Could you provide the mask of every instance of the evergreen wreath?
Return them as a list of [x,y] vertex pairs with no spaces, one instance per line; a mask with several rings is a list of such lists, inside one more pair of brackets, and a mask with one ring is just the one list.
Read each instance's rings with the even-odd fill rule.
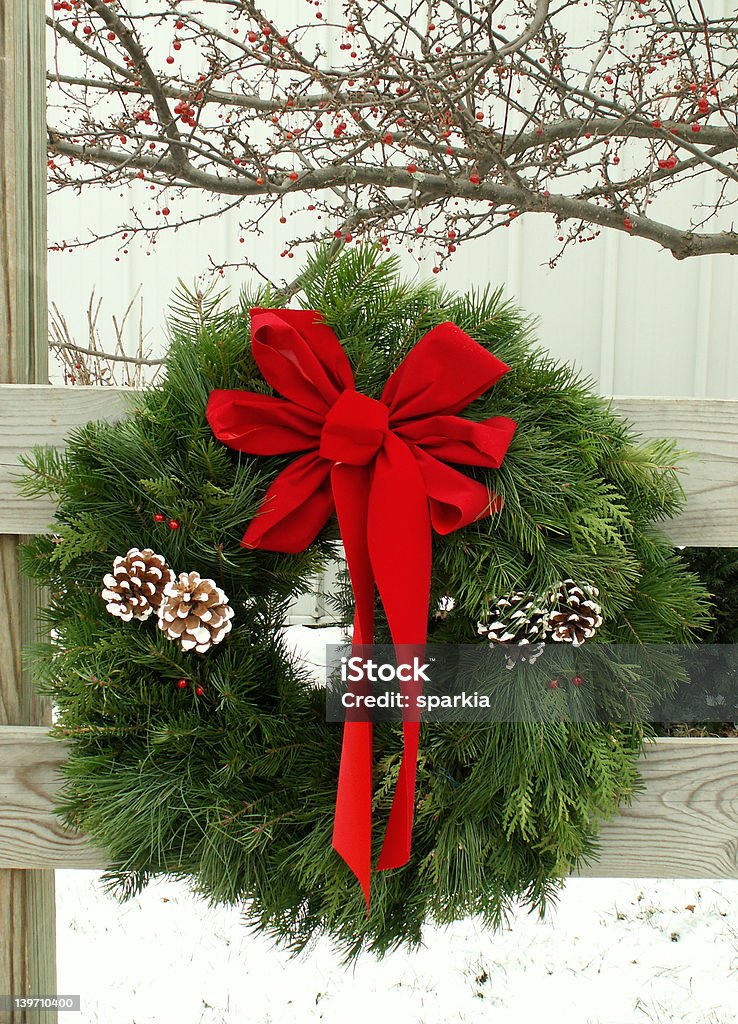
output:
[[[58,709],[54,732],[70,745],[60,810],[67,825],[85,831],[109,856],[108,884],[126,898],[159,873],[186,878],[209,900],[243,905],[248,921],[299,949],[324,932],[348,955],[420,942],[424,921],[446,923],[472,913],[496,927],[516,901],[543,910],[572,869],[595,854],[598,824],[632,796],[638,784],[636,761],[649,726],[613,723],[430,724],[422,731],[411,862],[375,878],[369,915],[359,887],[330,844],[342,728],[325,722],[324,695],[288,648],[283,629],[287,606],[336,552],[337,527],[332,523],[299,555],[243,550],[240,539],[272,480],[292,457],[246,457],[218,442],[205,419],[209,393],[216,388],[270,392],[250,354],[249,308],[280,306],[280,296],[264,288],[227,309],[222,295],[179,292],[170,319],[171,343],[163,382],[131,397],[131,414],[118,424],[90,423],[72,433],[64,453],[38,448],[27,460],[26,494],[52,494],[58,506],[53,535],[36,537],[25,549],[25,571],[52,595],[43,619],[49,639],[33,651],[34,677]],[[323,248],[311,255],[300,281],[302,305],[319,311],[346,348],[359,391],[376,396],[417,339],[441,322],[451,320],[512,369],[462,414],[472,420],[508,415],[519,425],[500,470],[464,469],[503,497],[504,510],[433,542],[431,631],[434,642],[487,642],[508,596],[556,594],[556,628],[568,625],[559,587],[591,610],[578,635],[613,643],[688,643],[709,618],[706,591],[652,525],[678,512],[682,499],[671,441],[637,443],[631,431],[573,370],[534,348],[531,322],[496,290],[456,296],[431,283],[402,281],[397,262],[368,245],[335,255]],[[385,820],[401,757],[400,726],[384,723],[375,732],[375,812]],[[527,602],[525,622],[542,614]],[[336,599],[350,619],[346,593]]]

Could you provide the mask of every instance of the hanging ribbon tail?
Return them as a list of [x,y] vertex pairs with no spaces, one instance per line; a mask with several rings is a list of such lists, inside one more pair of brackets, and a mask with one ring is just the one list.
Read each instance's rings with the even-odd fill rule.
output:
[[[368,913],[370,897],[372,806],[372,754],[373,726],[370,721],[352,721],[348,715],[344,727],[337,791],[332,845],[359,881],[364,895]],[[355,600],[355,613],[353,643],[355,647],[374,642],[374,578],[367,545],[367,520],[372,471],[368,466],[355,466],[339,463],[334,466],[331,476],[333,494]]]
[[[404,661],[416,654],[421,658],[426,640],[431,568],[431,527],[424,481],[413,452],[404,442],[390,433],[377,456],[369,501],[367,531],[372,567],[395,646],[402,649]],[[420,727],[414,700],[421,688],[413,683],[403,686],[403,693],[411,698],[403,726],[403,751],[399,775],[378,865],[378,871],[398,867],[409,861],[415,796],[417,755]]]

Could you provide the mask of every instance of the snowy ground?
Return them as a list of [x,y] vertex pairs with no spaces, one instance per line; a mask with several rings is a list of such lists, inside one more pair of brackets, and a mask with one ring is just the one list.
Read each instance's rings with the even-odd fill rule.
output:
[[[543,922],[521,911],[502,933],[490,933],[470,919],[445,930],[428,929],[422,950],[394,953],[381,962],[367,955],[347,970],[326,942],[302,958],[293,959],[262,938],[248,934],[236,910],[210,908],[195,899],[182,884],[160,880],[124,907],[102,892],[96,872],[58,871],[57,876],[59,993],[82,995],[82,1013],[60,1019],[93,1024],[285,1024],[319,1021],[329,1024],[456,1024],[648,1024],[734,1024],[738,1019],[738,882],[571,880],[556,910]],[[337,641],[337,631],[315,631],[293,627],[294,642],[318,667],[323,643]]]
[[396,1024],[448,1024],[452,1022],[506,1024],[733,1024],[738,1018],[738,882],[651,882],[579,880],[569,882],[558,908],[545,923],[520,912],[504,932],[492,934],[468,919],[445,931],[429,930],[421,951],[394,953],[381,962],[367,955],[349,969],[342,968],[327,942],[301,959],[291,959],[262,938],[248,935],[236,910],[213,910],[195,900],[181,885],[162,880],[123,908],[101,892],[95,872],[58,871],[59,993],[82,995],[82,1014],[60,1018],[92,1024],[284,1024],[313,1021],[328,1024]]

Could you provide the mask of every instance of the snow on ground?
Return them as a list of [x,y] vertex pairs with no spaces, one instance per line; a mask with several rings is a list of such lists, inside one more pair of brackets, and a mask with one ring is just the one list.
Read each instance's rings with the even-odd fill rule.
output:
[[[738,1019],[738,881],[634,881],[579,879],[568,881],[558,906],[543,922],[521,910],[503,931],[494,934],[470,919],[443,930],[428,928],[421,950],[396,952],[381,961],[367,954],[347,969],[326,940],[304,957],[292,958],[263,937],[249,934],[237,909],[211,908],[191,895],[183,884],[161,879],[124,906],[102,891],[97,872],[57,871],[59,993],[82,995],[82,1013],[73,1017],[85,1024],[299,1024],[312,1021],[327,1024],[457,1024],[734,1024]],[[324,642],[339,642],[339,631],[290,627],[294,644],[319,672]]]
[[645,882],[579,879],[568,882],[558,908],[543,922],[520,911],[504,931],[494,934],[468,919],[446,930],[428,929],[423,948],[415,952],[399,951],[380,961],[368,955],[346,969],[326,941],[304,957],[292,959],[262,937],[248,934],[236,909],[211,909],[191,895],[183,885],[163,880],[152,884],[141,896],[122,906],[101,891],[96,872],[58,871],[57,888],[60,994],[81,994],[83,1024],[322,1024],[393,1024],[399,1020],[412,1024],[649,1024],[733,1024],[738,1018],[738,882]]

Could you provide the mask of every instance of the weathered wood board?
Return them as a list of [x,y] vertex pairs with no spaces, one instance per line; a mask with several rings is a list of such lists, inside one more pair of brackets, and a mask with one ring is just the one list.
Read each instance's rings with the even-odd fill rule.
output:
[[[619,816],[603,827],[601,859],[580,872],[583,877],[657,877],[738,878],[738,741],[720,738],[666,739],[649,744],[640,765],[646,789]],[[66,745],[38,727],[0,729],[0,867],[75,868],[104,868],[104,854],[86,843],[82,836],[65,830],[52,809],[61,783],[59,768],[66,755]]]
[[54,514],[53,502],[38,499],[26,500],[19,495],[17,484],[22,468],[19,464],[19,456],[37,446],[63,447],[66,436],[74,428],[92,420],[113,421],[124,416],[130,397],[130,389],[37,385],[21,386],[0,386],[0,533],[42,533],[48,530]]
[[[615,398],[612,403],[646,437],[671,437],[696,456],[683,461],[684,485],[689,499],[687,508],[679,518],[665,525],[665,531],[677,544],[738,546],[738,401],[714,399],[638,398]],[[72,428],[92,419],[114,420],[124,415],[130,396],[130,390],[114,388],[30,386],[0,387],[0,533],[46,531],[54,515],[51,502],[26,501],[17,492],[18,456],[38,443],[63,447],[65,437]]]
[[[0,379],[9,397],[14,388],[48,381],[46,181],[45,80],[45,0],[0,0]],[[55,947],[55,893],[53,872],[0,869],[0,993],[21,996],[51,994],[56,988]],[[0,726],[48,723],[48,703],[36,695],[29,673],[22,669],[21,649],[36,638],[36,610],[43,597],[18,571],[19,546],[30,529],[22,516],[0,535]],[[34,1009],[0,1010],[0,1024],[38,1024],[42,1012]],[[42,1013],[46,1024],[55,1024],[56,1012]],[[9,433],[0,410],[0,436]]]

